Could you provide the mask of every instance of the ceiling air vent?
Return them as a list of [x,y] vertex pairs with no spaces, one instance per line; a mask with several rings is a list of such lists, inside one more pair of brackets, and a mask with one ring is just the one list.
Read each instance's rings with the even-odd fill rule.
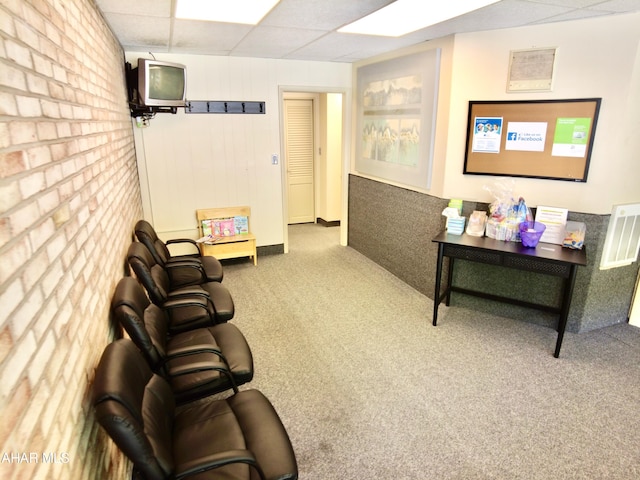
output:
[[640,244],[640,204],[614,205],[609,223],[601,262],[600,269],[606,269],[629,265],[637,260]]

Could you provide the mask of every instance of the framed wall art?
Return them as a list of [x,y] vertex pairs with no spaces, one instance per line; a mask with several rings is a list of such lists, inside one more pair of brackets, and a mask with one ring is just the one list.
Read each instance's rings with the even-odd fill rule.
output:
[[469,106],[464,174],[495,175],[586,182],[594,140],[601,98],[587,99],[512,101],[470,101]]
[[357,71],[357,135],[355,168],[358,172],[404,185],[425,189],[430,189],[436,119],[440,50],[433,50],[410,55],[360,67]]

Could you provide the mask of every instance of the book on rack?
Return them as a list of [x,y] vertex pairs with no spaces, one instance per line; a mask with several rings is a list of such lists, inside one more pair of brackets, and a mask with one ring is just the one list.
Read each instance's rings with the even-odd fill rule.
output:
[[247,216],[234,216],[234,227],[236,235],[245,235],[249,233],[248,218]]
[[222,237],[235,236],[235,225],[234,218],[223,218],[219,219],[213,219],[213,235]]

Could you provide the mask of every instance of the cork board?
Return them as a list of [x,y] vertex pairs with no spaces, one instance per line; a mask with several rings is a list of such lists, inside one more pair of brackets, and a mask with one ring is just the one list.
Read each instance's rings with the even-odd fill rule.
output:
[[600,98],[584,99],[516,101],[470,101],[467,131],[467,142],[463,174],[493,175],[538,178],[579,182],[586,182],[601,100]]

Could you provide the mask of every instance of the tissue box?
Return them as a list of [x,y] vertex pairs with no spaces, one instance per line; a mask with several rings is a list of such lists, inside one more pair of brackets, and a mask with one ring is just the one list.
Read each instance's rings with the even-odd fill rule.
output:
[[464,231],[466,217],[459,217],[457,218],[448,218],[446,226],[448,233],[457,235],[461,235]]

